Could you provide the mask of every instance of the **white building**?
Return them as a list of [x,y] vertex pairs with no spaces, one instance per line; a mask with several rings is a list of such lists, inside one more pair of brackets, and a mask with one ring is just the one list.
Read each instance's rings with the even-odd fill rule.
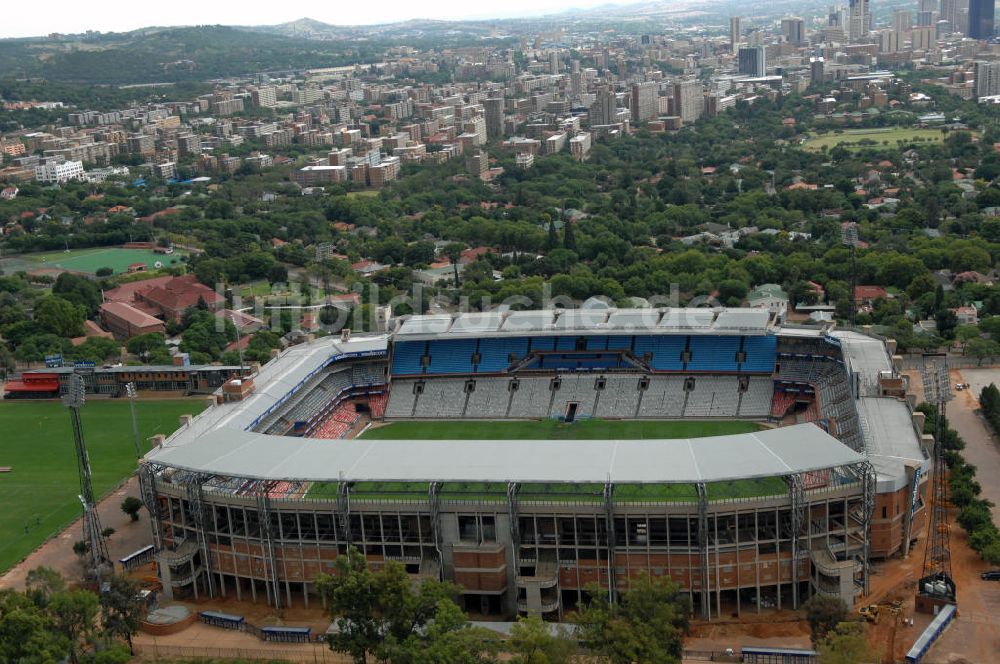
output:
[[64,183],[72,179],[82,178],[84,174],[83,165],[81,161],[66,161],[60,162],[50,161],[35,167],[35,178],[38,182],[45,183]]

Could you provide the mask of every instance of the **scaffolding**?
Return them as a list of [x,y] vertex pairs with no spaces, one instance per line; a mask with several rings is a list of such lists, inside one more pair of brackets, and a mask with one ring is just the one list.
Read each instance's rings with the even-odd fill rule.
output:
[[195,525],[197,543],[202,556],[202,563],[206,574],[208,597],[215,597],[215,583],[212,575],[211,552],[208,545],[207,527],[211,521],[207,518],[205,505],[202,499],[203,483],[207,478],[199,474],[193,474],[187,481],[186,490],[191,516]]
[[266,482],[257,482],[255,488],[262,545],[264,579],[268,589],[268,593],[272,595],[276,609],[281,609],[280,584],[272,524],[272,510]]
[[806,502],[802,480],[799,474],[786,475],[784,479],[788,486],[791,506],[790,514],[791,518],[792,575],[793,587],[793,609],[799,609],[799,572],[800,538],[801,532],[805,519]]
[[698,482],[696,486],[698,497],[698,543],[700,558],[702,582],[701,587],[701,601],[702,617],[707,620],[711,619],[711,605],[709,575],[710,565],[707,506],[707,490],[704,482]]

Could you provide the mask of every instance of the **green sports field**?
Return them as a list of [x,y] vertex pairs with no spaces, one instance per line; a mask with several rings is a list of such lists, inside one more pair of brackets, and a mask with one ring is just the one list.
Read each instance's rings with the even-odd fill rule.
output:
[[[882,146],[883,141],[887,141],[890,147],[896,147],[899,142],[905,143],[914,142],[935,143],[943,141],[946,135],[939,129],[913,128],[907,127],[893,127],[891,128],[874,128],[847,130],[839,133],[833,132],[810,136],[801,146],[805,149],[811,151],[820,151],[824,146],[830,149],[838,145],[850,149],[860,149],[866,147],[876,148]],[[873,141],[875,145],[866,145],[864,141]]]
[[[12,566],[49,537],[80,515],[78,475],[69,415],[66,408],[56,401],[14,402],[0,400],[0,466],[12,466],[12,472],[0,474],[0,574]],[[80,412],[91,465],[95,494],[100,496],[108,492],[134,471],[136,464],[128,401],[101,401],[88,402]],[[204,399],[184,400],[141,401],[137,403],[137,417],[141,436],[144,441],[156,433],[169,434],[177,428],[179,415],[200,413],[206,403]]]
[[[402,421],[370,429],[362,437],[369,439],[606,439],[693,438],[754,432],[762,429],[757,423],[741,421],[720,421],[586,420],[570,424],[549,420],[537,421]],[[552,483],[523,485],[518,499],[564,502],[594,502],[602,500],[603,485]],[[695,484],[668,485],[623,485],[615,487],[615,501],[620,502],[693,502],[698,499]],[[788,490],[780,477],[767,479],[712,483],[706,487],[710,501],[784,494]],[[429,486],[425,483],[368,482],[355,484],[351,491],[355,499],[386,500],[426,500]],[[446,483],[439,494],[443,500],[506,501],[506,487],[501,484],[475,483]],[[311,498],[332,499],[336,496],[336,484],[316,482],[306,495]]]
[[21,255],[11,260],[16,263],[15,268],[27,270],[48,268],[65,270],[90,274],[95,274],[99,268],[111,267],[116,275],[127,272],[128,266],[134,263],[145,263],[149,272],[155,269],[155,265],[158,261],[165,267],[183,265],[184,254],[176,251],[171,254],[160,254],[144,249],[127,249],[115,247],[95,248]]

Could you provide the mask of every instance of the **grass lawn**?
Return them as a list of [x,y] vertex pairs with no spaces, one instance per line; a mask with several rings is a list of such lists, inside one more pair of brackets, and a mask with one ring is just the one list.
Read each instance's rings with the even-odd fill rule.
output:
[[356,198],[373,197],[378,196],[380,192],[377,190],[363,190],[359,191],[352,191],[347,193],[346,196],[349,198]]
[[176,251],[171,254],[158,254],[150,250],[109,247],[94,248],[31,254],[20,256],[21,260],[32,263],[34,268],[45,268],[62,269],[93,274],[102,267],[111,267],[116,275],[126,272],[129,265],[135,263],[145,263],[149,271],[153,270],[156,262],[162,263],[163,267],[182,266],[184,254]]
[[[0,400],[0,466],[12,466],[12,472],[0,474],[0,573],[7,570],[44,541],[80,515],[78,474],[69,414],[66,408],[56,401],[13,402]],[[80,413],[90,460],[95,494],[100,497],[111,490],[134,471],[136,464],[128,402],[123,400],[87,402]],[[139,401],[136,408],[140,434],[144,440],[157,433],[169,434],[177,428],[179,415],[200,413],[206,403],[204,399],[184,400]]]
[[[946,135],[938,129],[932,129],[901,127],[883,128],[846,130],[841,133],[827,133],[811,136],[801,145],[805,149],[811,151],[820,151],[824,145],[829,149],[837,145],[850,149],[860,149],[866,147],[880,147],[883,141],[888,141],[890,147],[896,147],[899,140],[905,143],[914,141],[925,142],[942,142]],[[876,145],[864,145],[861,141],[873,141]]]
[[[604,439],[693,438],[760,431],[760,426],[754,422],[720,421],[586,420],[572,424],[563,424],[553,420],[536,421],[488,421],[475,423],[450,421],[402,421],[367,430],[365,439]],[[615,487],[615,502],[692,502],[698,500],[695,484],[672,484],[668,485],[619,485]],[[519,499],[565,502],[596,502],[602,500],[603,486],[598,484],[523,484]],[[426,500],[429,486],[424,482],[367,482],[354,484],[351,495],[358,499],[399,500]],[[783,494],[788,491],[780,477],[758,480],[712,483],[707,486],[709,500],[717,500]],[[506,501],[506,487],[502,484],[472,483],[445,483],[439,496],[445,500]],[[315,483],[308,491],[308,498],[335,499],[337,483]]]

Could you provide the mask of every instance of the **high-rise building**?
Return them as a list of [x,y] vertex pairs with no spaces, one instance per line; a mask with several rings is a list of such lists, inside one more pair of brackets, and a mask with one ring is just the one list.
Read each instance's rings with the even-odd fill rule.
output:
[[917,25],[923,27],[932,26],[936,27],[938,16],[936,11],[921,11],[917,13]]
[[556,51],[552,51],[549,56],[549,61],[550,73],[555,74],[559,73],[560,69],[560,62],[558,53]]
[[847,27],[847,10],[842,6],[831,6],[828,13],[828,27],[833,28],[840,28],[846,31]]
[[487,136],[491,141],[503,137],[504,121],[504,99],[501,97],[491,97],[483,100],[485,115]]
[[737,16],[730,17],[730,40],[731,52],[735,53],[738,45],[741,39],[741,17]]
[[259,107],[272,108],[276,107],[277,103],[277,99],[276,88],[272,86],[265,86],[256,88],[251,91],[251,99],[254,105]]
[[981,40],[991,39],[995,33],[994,25],[995,15],[995,0],[969,0],[968,19],[969,24],[967,35],[971,38]]
[[937,6],[937,0],[919,0],[918,5],[918,12],[931,11],[935,11]]
[[968,13],[970,0],[941,0],[940,5],[940,19],[947,21],[949,29],[953,33],[965,33],[968,29]]
[[975,63],[975,92],[977,98],[1000,95],[1000,62],[986,62],[980,61]]
[[869,34],[871,26],[871,13],[869,0],[850,0],[849,4],[848,19],[848,37],[853,40],[863,38]]
[[902,37],[903,33],[908,32],[912,27],[912,14],[909,10],[903,9],[896,9],[893,14],[893,28],[898,36],[898,41],[902,43]]
[[740,47],[738,55],[738,59],[739,73],[754,77],[760,77],[764,76],[766,72],[765,49],[760,45],[755,47]]
[[639,123],[656,117],[658,110],[658,83],[654,82],[632,84],[630,102],[631,118],[634,123]]
[[896,53],[899,49],[899,33],[893,29],[886,29],[878,32],[879,42],[879,53]]
[[675,114],[681,118],[682,123],[691,123],[696,121],[704,114],[704,92],[701,82],[695,79],[691,79],[676,82],[674,86],[674,104]]
[[914,51],[929,51],[936,49],[936,39],[935,28],[931,26],[917,26],[912,29],[911,34],[911,46]]
[[825,71],[825,62],[823,57],[815,57],[810,59],[810,79],[811,83],[815,83],[824,81]]
[[805,28],[804,19],[799,17],[790,17],[781,19],[781,30],[782,34],[787,41],[794,44],[800,44],[805,42]]
[[591,126],[607,125],[615,123],[617,116],[617,100],[614,92],[607,88],[602,88],[597,93],[595,102],[590,106],[590,122]]

